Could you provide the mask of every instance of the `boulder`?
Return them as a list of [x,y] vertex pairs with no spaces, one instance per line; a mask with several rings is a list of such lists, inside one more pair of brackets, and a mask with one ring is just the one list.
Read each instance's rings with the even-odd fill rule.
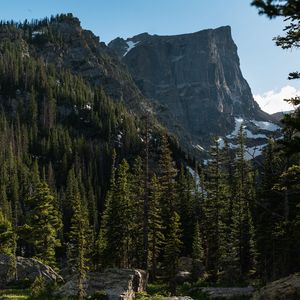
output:
[[296,300],[300,299],[300,273],[296,273],[294,274],[289,276],[269,283],[254,294],[252,299],[255,300],[291,300]]
[[178,263],[178,271],[183,271],[192,272],[193,266],[193,259],[189,257],[180,257]]
[[[93,295],[101,291],[105,292],[109,300],[133,300],[135,297],[135,293],[138,292],[145,291],[148,279],[148,273],[142,270],[132,269],[108,269],[103,272],[90,272],[88,275],[84,285],[85,289],[87,295]],[[76,296],[77,292],[77,277],[73,277],[64,285],[54,293],[55,296],[64,297],[69,297]]]
[[35,259],[31,258],[17,257],[17,280],[9,278],[8,274],[11,267],[11,259],[8,255],[0,254],[0,287],[3,287],[10,283],[15,282],[22,282],[26,281],[32,284],[37,277],[41,276],[45,279],[46,283],[58,282],[62,282],[63,278],[56,272],[50,267],[46,265]]
[[214,299],[214,298],[218,299],[223,298],[228,299],[242,297],[251,297],[255,290],[252,286],[247,286],[249,287],[206,287],[200,288],[201,292],[202,292],[208,295],[209,299]]
[[192,300],[194,299],[188,296],[172,296],[174,297],[169,297],[163,298],[166,300]]
[[184,281],[188,281],[191,279],[196,281],[204,272],[205,270],[203,263],[199,260],[188,257],[181,257],[179,258],[178,267],[178,273],[176,277],[178,277],[181,282],[181,277]]

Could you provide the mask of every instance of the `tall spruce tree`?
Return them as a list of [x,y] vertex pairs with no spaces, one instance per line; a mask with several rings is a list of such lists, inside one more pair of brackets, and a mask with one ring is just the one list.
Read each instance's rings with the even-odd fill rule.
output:
[[159,181],[155,174],[151,179],[150,185],[149,202],[149,238],[148,236],[149,244],[149,261],[151,273],[150,274],[152,279],[154,280],[156,279],[157,271],[158,261],[161,256],[161,252],[164,245],[165,240],[164,233],[163,222],[161,214],[161,204],[160,206],[161,198],[161,191]]
[[129,255],[132,240],[131,239],[132,220],[131,216],[132,210],[132,203],[130,197],[130,188],[128,180],[128,174],[129,166],[126,160],[123,160],[119,166],[116,173],[116,181],[111,183],[113,190],[109,190],[105,210],[103,216],[103,220],[99,244],[102,245],[102,256],[108,266],[125,267],[130,267],[131,263]]
[[159,165],[159,180],[161,185],[162,197],[162,211],[164,222],[166,222],[167,225],[172,214],[176,209],[177,204],[176,193],[176,188],[175,179],[177,174],[177,170],[174,162],[172,158],[172,154],[169,145],[167,135],[163,133],[161,143]]
[[232,217],[231,239],[232,255],[233,260],[231,265],[236,268],[237,275],[239,279],[246,279],[249,275],[255,271],[256,263],[256,250],[252,212],[254,204],[254,175],[250,165],[245,158],[245,146],[243,125],[241,127],[238,136],[238,144],[237,157],[235,163],[235,177],[236,191],[234,199]]
[[51,192],[46,182],[40,182],[33,192],[32,196],[27,199],[26,203],[29,211],[26,225],[24,227],[26,233],[27,231],[26,237],[27,241],[33,246],[33,255],[45,263],[53,267],[57,267],[55,253],[55,249],[61,245],[60,241],[58,237],[58,233],[62,226],[60,215],[57,209],[54,197]]
[[166,239],[164,251],[164,261],[165,271],[168,278],[172,280],[175,277],[178,266],[178,263],[181,252],[182,245],[181,238],[182,237],[181,233],[182,231],[180,227],[180,218],[177,212],[174,211],[172,214],[170,219],[169,230],[166,236]]
[[73,273],[77,276],[77,295],[78,299],[83,299],[86,294],[85,289],[85,285],[86,275],[89,268],[89,260],[91,252],[90,246],[91,228],[89,223],[88,212],[87,208],[85,204],[82,200],[77,181],[74,181],[74,187],[71,202],[72,209],[72,213],[70,225],[70,230],[68,236],[68,261],[69,267]]
[[14,235],[13,228],[12,224],[6,216],[2,213],[1,208],[0,210],[0,253],[5,254],[10,256],[13,255],[14,249]]

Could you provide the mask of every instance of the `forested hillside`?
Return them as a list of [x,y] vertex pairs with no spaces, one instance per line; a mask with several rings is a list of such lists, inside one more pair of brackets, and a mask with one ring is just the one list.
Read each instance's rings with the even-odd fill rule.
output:
[[[83,282],[88,271],[101,270],[107,267],[140,268],[149,270],[151,280],[161,279],[170,282],[176,276],[179,257],[184,256],[193,258],[195,282],[199,279],[199,264],[206,270],[201,275],[203,280],[210,283],[239,284],[259,279],[263,282],[299,271],[300,263],[299,250],[300,246],[299,107],[284,119],[283,140],[270,140],[261,160],[246,161],[245,136],[242,125],[237,138],[237,150],[233,151],[225,140],[225,146],[221,148],[216,138],[210,150],[210,160],[205,164],[187,159],[170,136],[150,118],[141,118],[129,111],[124,102],[110,99],[101,83],[90,82],[67,68],[47,62],[35,47],[41,42],[33,36],[37,22],[23,24],[5,23],[0,24],[0,33],[5,31],[5,37],[0,39],[0,252],[11,256],[11,266],[8,277],[16,277],[16,256],[34,257],[57,270],[77,274],[79,295],[83,297]],[[55,23],[67,16],[57,16],[43,22]],[[44,35],[40,39],[56,39],[56,36]]]

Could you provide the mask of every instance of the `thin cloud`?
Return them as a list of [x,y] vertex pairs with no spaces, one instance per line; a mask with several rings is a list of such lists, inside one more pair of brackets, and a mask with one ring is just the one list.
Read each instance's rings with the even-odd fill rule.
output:
[[289,99],[296,96],[300,96],[300,91],[295,88],[291,86],[287,85],[288,86],[285,86],[279,90],[273,90],[266,92],[262,94],[254,95],[254,99],[259,105],[262,110],[270,114],[276,113],[277,112],[282,112],[289,111],[294,109],[294,106],[283,100],[285,99]]

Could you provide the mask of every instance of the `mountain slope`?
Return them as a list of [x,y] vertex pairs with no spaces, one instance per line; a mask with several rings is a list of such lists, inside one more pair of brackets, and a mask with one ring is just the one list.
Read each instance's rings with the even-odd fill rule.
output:
[[235,117],[241,117],[246,120],[273,121],[272,117],[262,111],[254,100],[249,86],[241,73],[237,47],[232,39],[230,26],[214,29],[209,29],[190,34],[186,34],[174,36],[160,36],[144,33],[125,40],[118,38],[112,41],[109,45],[119,56],[128,67],[136,83],[143,93],[154,102],[159,104],[156,111],[158,117],[167,128],[178,136],[189,150],[193,145],[200,145],[206,148],[211,142],[212,136],[226,136],[235,129]]

